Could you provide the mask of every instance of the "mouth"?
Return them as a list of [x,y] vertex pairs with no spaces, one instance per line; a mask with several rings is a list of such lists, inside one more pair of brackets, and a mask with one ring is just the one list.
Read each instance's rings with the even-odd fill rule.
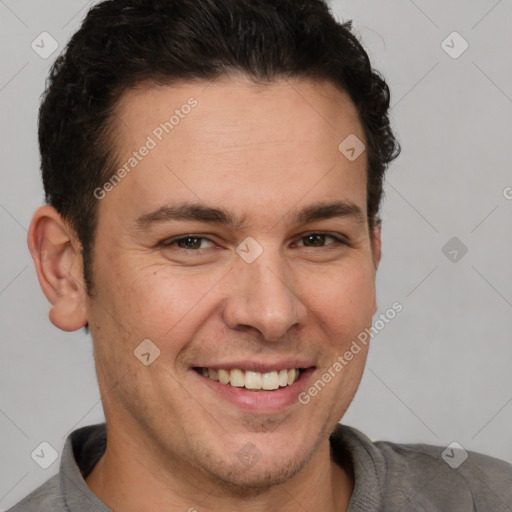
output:
[[237,368],[231,369],[195,367],[194,370],[202,376],[211,380],[230,387],[241,388],[250,391],[275,391],[292,385],[299,380],[301,376],[306,370],[306,368],[287,368],[265,372],[261,372]]

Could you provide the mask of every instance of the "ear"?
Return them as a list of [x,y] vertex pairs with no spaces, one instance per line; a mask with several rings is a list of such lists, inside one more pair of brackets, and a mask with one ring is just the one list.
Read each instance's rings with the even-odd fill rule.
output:
[[[381,257],[381,219],[376,219],[373,229],[371,241],[371,245],[374,268],[376,273],[380,263]],[[375,315],[377,311],[378,307],[377,303],[376,290],[374,290],[373,305],[373,315]]]
[[371,242],[372,244],[372,252],[375,271],[377,271],[381,258],[381,219],[376,219],[373,230],[373,237]]
[[41,289],[51,304],[49,319],[57,327],[65,331],[74,331],[84,327],[87,323],[85,304],[86,296],[85,284],[83,280],[81,246],[74,232],[55,209],[50,206],[46,205],[37,209],[33,216],[28,232],[27,241],[34,263]]

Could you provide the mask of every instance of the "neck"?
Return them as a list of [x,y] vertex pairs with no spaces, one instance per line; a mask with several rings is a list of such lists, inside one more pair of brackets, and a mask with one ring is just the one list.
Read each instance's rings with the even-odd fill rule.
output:
[[169,460],[163,461],[145,448],[133,442],[136,436],[128,436],[119,431],[113,433],[109,432],[106,452],[86,479],[87,486],[111,509],[133,512],[149,508],[154,512],[188,511],[193,512],[216,512],[220,510],[243,512],[263,511],[268,512],[295,512],[299,510],[321,510],[325,512],[346,512],[354,484],[352,470],[348,465],[342,467],[332,460],[329,440],[325,439],[308,463],[294,476],[283,484],[259,490],[228,489],[226,485],[213,480],[196,468],[189,467],[185,461]]

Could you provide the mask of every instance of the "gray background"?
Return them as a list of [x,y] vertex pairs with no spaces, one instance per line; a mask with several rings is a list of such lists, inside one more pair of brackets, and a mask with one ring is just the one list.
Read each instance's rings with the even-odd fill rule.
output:
[[[511,0],[447,1],[396,0],[382,1],[342,0],[331,4],[340,19],[351,19],[377,69],[384,74],[392,91],[392,119],[404,151],[388,172],[383,210],[383,259],[378,275],[379,308],[383,312],[397,300],[405,309],[374,338],[362,385],[344,420],[376,439],[446,445],[455,440],[468,450],[480,451],[512,462],[512,374],[510,370],[512,359],[512,201],[504,197],[512,184],[511,170],[512,72],[510,53],[512,46],[512,4]],[[60,450],[70,430],[104,420],[93,367],[91,341],[84,332],[63,333],[48,321],[49,306],[40,289],[26,243],[26,233],[33,211],[43,202],[36,134],[37,107],[49,66],[57,54],[43,60],[30,45],[45,30],[59,43],[59,52],[80,23],[90,2],[75,0],[0,0],[0,90],[2,150],[0,154],[0,234],[2,242],[0,273],[1,356],[0,361],[0,509],[6,509],[58,470],[58,461],[44,471],[29,456],[43,440]],[[469,48],[456,59],[448,56],[441,44],[454,30],[469,43]],[[453,263],[441,249],[454,236],[469,249],[466,255]],[[456,38],[446,40],[454,52],[462,48]]]

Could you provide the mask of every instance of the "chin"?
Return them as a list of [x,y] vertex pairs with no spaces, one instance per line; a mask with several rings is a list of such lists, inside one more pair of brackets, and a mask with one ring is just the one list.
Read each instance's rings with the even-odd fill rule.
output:
[[[302,449],[292,454],[285,454],[273,451],[264,454],[243,463],[237,453],[231,466],[225,462],[217,463],[213,468],[210,464],[203,468],[209,475],[214,480],[234,496],[243,497],[257,496],[264,493],[273,487],[284,484],[302,470],[315,454],[315,446],[307,450]],[[222,460],[218,457],[217,461]]]

